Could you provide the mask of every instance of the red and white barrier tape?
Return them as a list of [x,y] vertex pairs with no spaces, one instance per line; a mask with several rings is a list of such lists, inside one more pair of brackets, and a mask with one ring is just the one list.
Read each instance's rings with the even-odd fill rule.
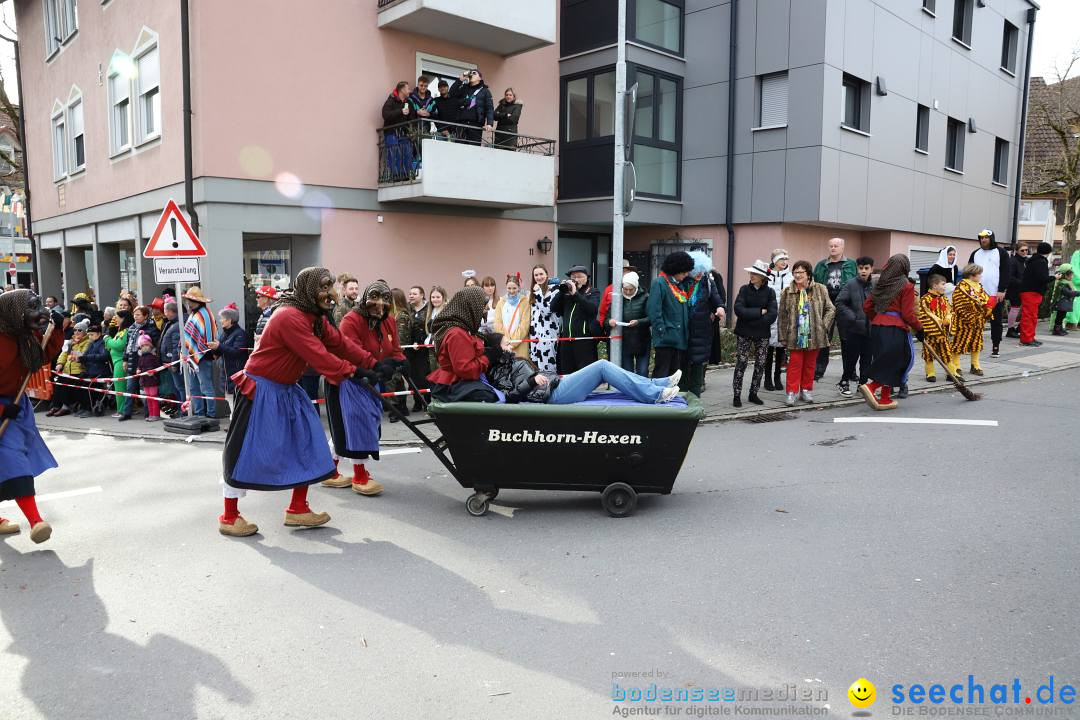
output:
[[[532,338],[510,341],[515,344],[524,343],[532,343],[552,341],[557,342],[566,342],[588,340],[606,340],[623,339],[623,336],[608,336],[603,336],[565,337],[551,339],[543,338]],[[399,346],[403,350],[408,349],[435,348],[434,344],[410,344]]]

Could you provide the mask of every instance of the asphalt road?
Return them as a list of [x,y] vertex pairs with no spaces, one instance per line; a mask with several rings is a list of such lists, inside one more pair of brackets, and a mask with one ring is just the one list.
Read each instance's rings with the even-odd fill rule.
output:
[[[965,682],[970,673],[987,685],[1020,679],[1026,692],[1049,679],[1080,686],[1080,541],[1077,487],[1080,370],[983,387],[987,397],[974,404],[948,393],[914,398],[890,415],[855,407],[800,414],[785,421],[702,426],[670,497],[642,497],[635,516],[613,520],[601,511],[597,495],[504,490],[487,517],[466,515],[463,491],[427,451],[385,456],[375,475],[388,486],[382,498],[313,488],[312,505],[333,514],[332,527],[297,531],[281,526],[284,493],[250,493],[240,508],[263,532],[245,541],[218,536],[220,448],[58,433],[46,437],[62,466],[39,479],[40,507],[56,528],[49,544],[34,547],[26,534],[0,540],[0,718],[603,718],[642,704],[613,702],[613,686],[809,688],[831,716],[851,716],[846,687],[862,676],[878,685],[877,718],[892,716],[888,688],[895,684]],[[999,426],[836,423],[840,418],[940,418],[997,421]],[[652,703],[672,716],[717,709],[718,703]]]

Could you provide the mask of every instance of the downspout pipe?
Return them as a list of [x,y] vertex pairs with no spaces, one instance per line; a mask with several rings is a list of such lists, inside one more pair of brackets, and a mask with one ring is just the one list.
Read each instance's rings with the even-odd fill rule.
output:
[[198,237],[199,231],[199,219],[193,202],[193,169],[192,126],[191,121],[192,113],[191,90],[189,0],[180,0],[181,45],[182,55],[182,82],[184,165],[184,177],[185,209],[189,217],[192,230]]
[[736,236],[733,222],[735,142],[735,133],[736,115],[735,111],[736,95],[736,80],[738,0],[730,0],[729,36],[728,109],[727,128],[727,146],[725,220],[728,238],[727,253],[726,302],[730,316],[734,294],[734,273]]
[[1023,168],[1027,126],[1030,82],[1030,70],[1032,57],[1035,22],[1037,13],[1036,8],[1028,8],[1027,13],[1028,32],[1025,64],[1023,70],[1024,74],[1020,129],[1014,192],[1013,215],[1011,238],[1011,245],[1014,252],[1018,243],[1018,221],[1022,190]]
[[30,179],[29,164],[27,158],[27,149],[23,94],[20,57],[21,53],[21,47],[19,41],[14,40],[16,81],[19,98],[19,112],[22,117],[19,118],[19,135],[18,139],[23,153],[23,161],[25,213],[24,235],[29,240],[32,271],[32,280],[37,293],[43,293],[39,273],[39,262],[36,243],[32,230],[32,222],[30,196]]

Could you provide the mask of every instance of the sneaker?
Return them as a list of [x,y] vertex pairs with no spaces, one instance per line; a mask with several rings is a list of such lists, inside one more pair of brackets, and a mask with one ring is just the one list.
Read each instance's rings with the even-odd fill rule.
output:
[[794,406],[796,401],[797,396],[796,393],[792,393],[788,392],[786,396],[785,403],[788,406]]
[[659,404],[667,403],[673,400],[678,394],[679,390],[676,384],[668,387],[663,388],[656,402]]
[[111,416],[112,418],[117,419],[123,417],[121,413],[113,413]]
[[845,397],[852,397],[853,394],[848,381],[844,380],[837,384],[837,388],[840,394]]
[[147,422],[157,422],[161,421],[162,418],[159,416],[150,416],[152,417],[148,417],[144,420]]
[[801,398],[804,402],[809,403],[813,403],[814,399],[811,391],[807,390],[801,390]]
[[1015,339],[1019,339],[1020,335],[1018,329],[1014,328],[1011,328],[1006,331],[1005,337]]
[[682,372],[680,368],[674,372],[668,379],[670,387],[678,386],[682,376]]
[[1000,350],[999,345],[993,345],[991,355],[992,358],[998,358],[1000,355]]
[[897,397],[901,399],[906,399],[909,394],[909,389],[907,384],[901,384],[897,393]]
[[1041,347],[1043,343],[1037,340],[1035,340],[1026,343],[1021,341],[1020,345],[1026,347]]
[[84,419],[90,417],[90,413],[85,410],[81,410],[75,414],[75,418]]

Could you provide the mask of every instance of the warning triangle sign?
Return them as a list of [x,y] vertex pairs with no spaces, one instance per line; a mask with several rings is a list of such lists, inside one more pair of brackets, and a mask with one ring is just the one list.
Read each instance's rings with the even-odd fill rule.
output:
[[195,234],[174,200],[170,198],[144,250],[144,257],[151,258],[176,257],[205,257],[207,252]]

